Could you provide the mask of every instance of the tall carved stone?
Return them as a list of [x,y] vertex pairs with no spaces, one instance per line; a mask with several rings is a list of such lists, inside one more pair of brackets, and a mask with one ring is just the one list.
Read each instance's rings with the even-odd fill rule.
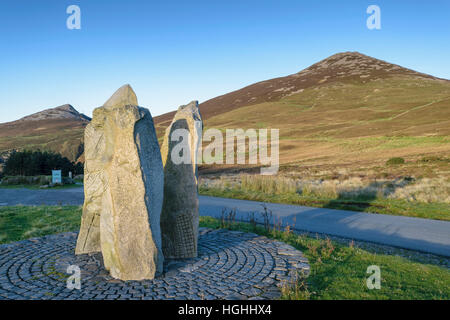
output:
[[[166,130],[161,150],[164,168],[164,200],[161,221],[163,252],[166,258],[188,258],[197,256],[198,228],[199,221],[198,204],[198,185],[197,156],[198,148],[201,147],[202,121],[197,100],[179,108],[171,124]],[[176,159],[173,158],[172,153],[176,154]]]
[[164,177],[160,151],[151,115],[147,109],[138,107],[136,95],[128,84],[115,91],[113,96],[101,107],[94,110],[92,122],[85,129],[85,198],[80,233],[77,241],[76,254],[95,252],[101,250],[105,266],[114,278],[130,280],[153,279],[156,272],[162,272],[163,262],[160,223],[163,195]]

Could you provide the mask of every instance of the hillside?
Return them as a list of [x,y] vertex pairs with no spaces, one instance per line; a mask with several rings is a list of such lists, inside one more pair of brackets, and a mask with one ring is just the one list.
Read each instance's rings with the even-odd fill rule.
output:
[[[385,160],[395,156],[417,159],[427,156],[445,157],[450,155],[450,81],[424,74],[354,52],[347,52],[334,55],[290,76],[263,81],[202,103],[200,107],[206,128],[280,128],[280,160],[282,164],[320,170],[340,168],[384,165]],[[154,118],[160,135],[170,119],[170,113]],[[448,165],[441,169],[450,173]]]
[[[288,76],[262,81],[224,95],[219,96],[204,102],[200,105],[203,117],[208,118],[227,112],[240,107],[271,101],[272,102],[278,101],[284,97],[298,93],[304,89],[320,85],[324,85],[338,81],[353,81],[357,83],[364,83],[376,79],[381,79],[398,75],[417,77],[424,79],[439,79],[432,76],[401,67],[381,60],[370,57],[357,52],[343,52],[331,56],[297,73]],[[170,112],[165,114],[155,117],[157,123],[164,123],[172,119],[174,112]]]
[[[404,157],[409,164],[416,164],[414,168],[404,168],[405,174],[450,176],[449,160],[450,150],[450,81],[411,70],[355,52],[346,52],[336,54],[292,75],[259,82],[238,90],[201,103],[200,108],[206,128],[280,128],[280,161],[287,170],[314,172],[327,172],[333,175],[338,171],[380,172],[387,175],[384,164],[390,157]],[[83,161],[83,131],[89,119],[68,104],[37,113],[12,122],[0,124],[0,156],[12,149],[36,149],[57,151],[74,161]],[[165,129],[172,119],[174,111],[154,118],[159,140],[162,140]],[[428,156],[437,161],[419,162]]]
[[90,118],[80,113],[69,104],[53,108],[47,109],[12,122],[4,123],[0,124],[0,155],[7,155],[8,151],[13,149],[20,150],[28,149],[33,150],[37,149],[54,151],[60,153],[68,158],[72,161],[76,161],[83,153],[83,140],[84,128],[90,120]]

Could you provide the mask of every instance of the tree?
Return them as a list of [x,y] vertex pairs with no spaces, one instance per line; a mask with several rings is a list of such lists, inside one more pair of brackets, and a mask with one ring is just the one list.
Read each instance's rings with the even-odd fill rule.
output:
[[60,154],[46,151],[42,152],[40,150],[34,151],[25,150],[20,152],[16,151],[11,153],[10,157],[6,160],[3,171],[4,175],[20,175],[24,176],[47,175],[51,175],[51,170],[62,170],[62,175],[67,177],[69,170],[75,174],[83,174],[83,164],[71,162],[68,158],[64,157]]

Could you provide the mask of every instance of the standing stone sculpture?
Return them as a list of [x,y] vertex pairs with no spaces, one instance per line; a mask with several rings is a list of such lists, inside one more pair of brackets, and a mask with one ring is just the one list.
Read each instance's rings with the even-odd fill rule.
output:
[[[199,220],[198,205],[198,185],[197,156],[198,148],[201,147],[202,121],[197,100],[180,107],[175,115],[171,124],[166,130],[161,150],[164,169],[164,195],[163,210],[161,216],[162,241],[164,257],[169,258],[189,258],[197,256],[198,229]],[[181,156],[186,160],[179,164],[178,154],[176,155],[177,159],[173,158],[172,153],[180,149],[180,142],[184,147],[182,153],[187,152]],[[181,138],[183,131],[189,135]]]
[[125,280],[153,279],[156,273],[162,272],[163,266],[160,220],[162,206],[164,181],[162,161],[152,117],[148,110],[138,106],[136,95],[129,85],[125,85],[116,91],[112,97],[101,107],[94,110],[92,120],[85,130],[85,174],[84,178],[85,198],[80,232],[77,241],[76,254],[102,251],[105,267],[114,278]]

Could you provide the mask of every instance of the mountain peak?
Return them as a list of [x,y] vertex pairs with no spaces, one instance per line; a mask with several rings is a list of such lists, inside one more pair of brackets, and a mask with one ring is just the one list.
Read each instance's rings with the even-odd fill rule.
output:
[[[448,81],[441,79],[374,58],[355,51],[337,53],[322,60],[299,72],[291,75],[262,81],[224,95],[211,99],[200,104],[200,108],[205,118],[223,113],[240,107],[257,104],[264,102],[270,102],[277,101],[284,97],[299,93],[308,88],[319,87],[334,83],[343,83],[347,82],[364,85],[363,84],[382,79],[397,77],[405,77],[409,79],[426,79],[444,81]],[[159,116],[160,121],[168,121],[173,114]]]
[[73,113],[78,113],[78,112],[72,105],[68,104],[65,104],[60,106],[52,109],[57,110],[64,111],[68,112]]
[[336,80],[346,78],[360,78],[364,83],[364,79],[369,78],[373,80],[379,78],[396,75],[403,75],[416,76],[426,78],[434,78],[434,77],[405,68],[398,65],[394,64],[368,56],[355,51],[353,52],[343,52],[335,54],[314,64],[292,76],[309,76],[322,77],[323,81]]
[[323,60],[329,60],[347,58],[364,58],[375,59],[356,51],[346,51],[344,52],[339,52],[330,56]]
[[53,108],[46,109],[42,111],[26,116],[17,121],[32,121],[47,120],[64,119],[68,119],[85,121],[89,121],[91,119],[78,111],[71,105],[69,104],[66,104]]

